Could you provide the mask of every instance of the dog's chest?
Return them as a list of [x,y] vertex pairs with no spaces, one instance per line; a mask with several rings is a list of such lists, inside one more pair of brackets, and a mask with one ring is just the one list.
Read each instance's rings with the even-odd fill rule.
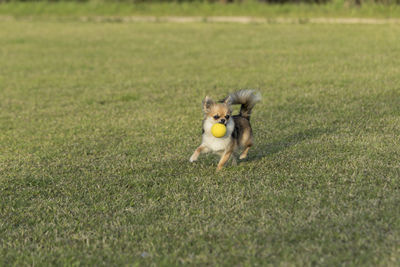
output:
[[202,143],[212,151],[215,152],[219,152],[225,150],[228,146],[231,140],[231,138],[232,137],[228,136],[221,138],[217,138],[213,136],[208,134],[204,134],[203,137],[203,141]]

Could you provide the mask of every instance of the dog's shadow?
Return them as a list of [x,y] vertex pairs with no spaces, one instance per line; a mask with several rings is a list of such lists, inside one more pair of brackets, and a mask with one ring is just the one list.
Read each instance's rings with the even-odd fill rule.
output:
[[266,156],[278,153],[293,146],[306,140],[313,139],[320,136],[324,134],[330,133],[334,131],[333,129],[316,128],[307,129],[287,136],[285,136],[278,140],[270,143],[262,143],[254,147],[252,152],[250,151],[248,158],[242,161],[249,161],[258,160]]

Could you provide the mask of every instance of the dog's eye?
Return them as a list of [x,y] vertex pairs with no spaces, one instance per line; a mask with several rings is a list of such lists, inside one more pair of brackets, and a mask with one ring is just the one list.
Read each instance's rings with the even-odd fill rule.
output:
[[227,115],[224,117],[228,120],[230,117],[231,116]]
[[220,118],[220,116],[216,115],[212,117],[216,120]]

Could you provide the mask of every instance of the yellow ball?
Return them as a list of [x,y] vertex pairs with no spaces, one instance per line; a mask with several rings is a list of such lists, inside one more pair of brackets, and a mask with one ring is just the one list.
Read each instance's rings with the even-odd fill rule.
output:
[[226,126],[220,123],[216,123],[212,126],[211,131],[211,132],[215,137],[219,138],[223,137],[226,133]]

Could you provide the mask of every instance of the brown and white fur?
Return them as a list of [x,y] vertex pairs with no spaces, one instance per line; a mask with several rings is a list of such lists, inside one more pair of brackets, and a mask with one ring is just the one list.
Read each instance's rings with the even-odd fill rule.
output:
[[[193,162],[197,160],[200,154],[205,153],[212,152],[221,156],[220,160],[217,167],[217,171],[221,170],[224,165],[229,159],[237,148],[242,148],[244,149],[239,158],[242,159],[246,158],[249,150],[253,143],[252,129],[250,123],[250,118],[251,112],[256,103],[261,100],[261,96],[253,90],[241,90],[230,94],[223,100],[219,102],[215,102],[207,96],[203,101],[203,109],[204,115],[203,126],[202,143],[194,152],[190,158],[190,162]],[[223,137],[219,138],[214,137],[211,132],[211,127],[216,123],[221,123],[225,125],[227,129],[226,133]],[[240,113],[237,115],[232,116],[232,112],[231,105],[235,104],[241,104]],[[237,161],[233,158],[234,162]]]

